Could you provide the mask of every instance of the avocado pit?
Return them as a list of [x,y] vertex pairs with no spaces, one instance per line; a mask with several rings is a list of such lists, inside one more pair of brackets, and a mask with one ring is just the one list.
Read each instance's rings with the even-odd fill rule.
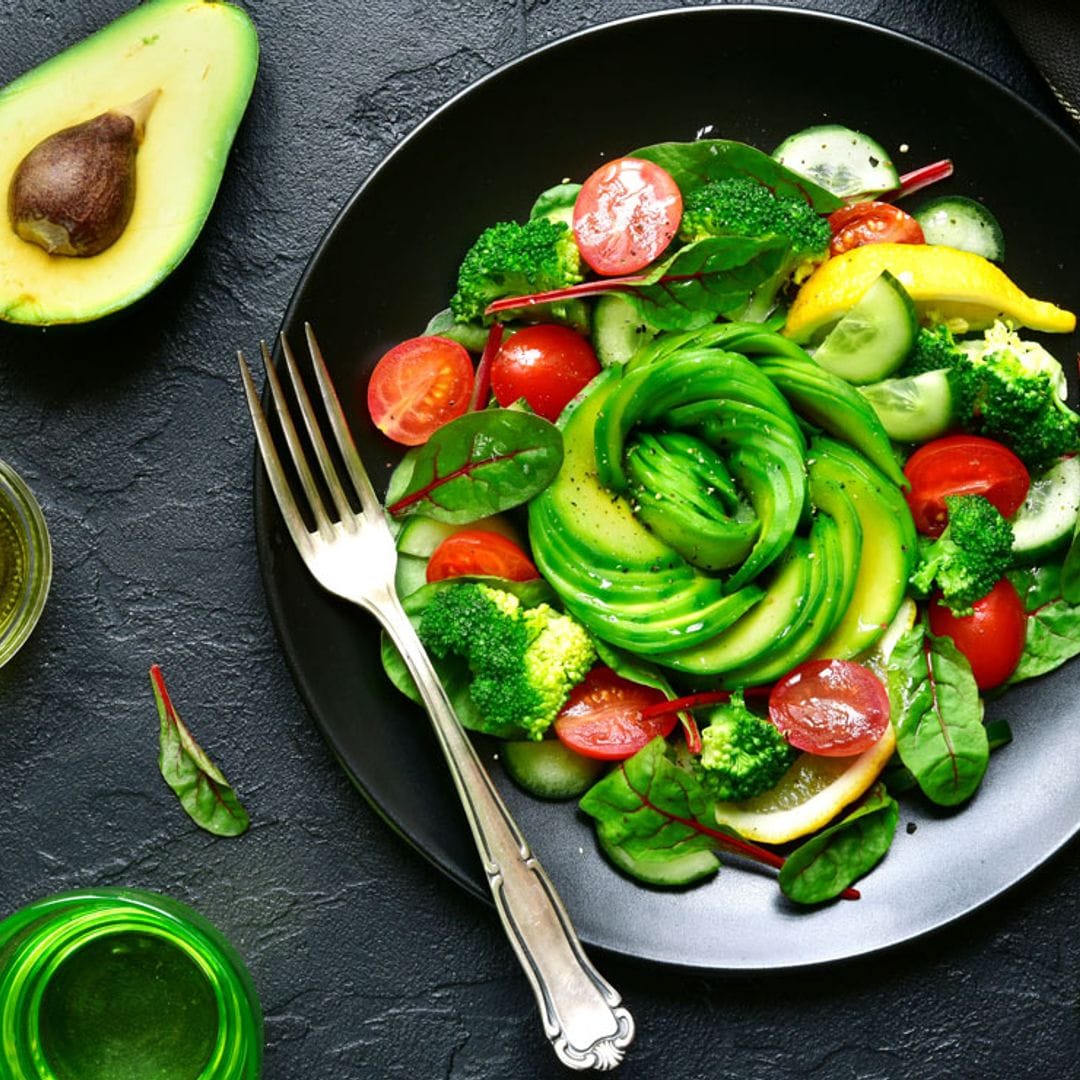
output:
[[105,112],[89,120],[57,132],[38,143],[16,167],[8,192],[8,214],[12,228],[23,240],[38,245],[51,255],[86,257],[99,254],[111,246],[124,232],[134,207],[136,184],[136,154],[144,136],[146,121],[161,91],[154,90],[125,108]]

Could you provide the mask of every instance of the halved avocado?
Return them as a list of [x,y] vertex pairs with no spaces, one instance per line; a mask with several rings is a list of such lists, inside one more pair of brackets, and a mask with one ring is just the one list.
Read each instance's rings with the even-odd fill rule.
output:
[[0,320],[37,325],[90,321],[125,307],[154,288],[175,268],[196,240],[214,202],[231,145],[253,87],[258,59],[257,34],[248,16],[238,8],[213,0],[150,0],[0,90],[0,181],[5,195],[17,167],[30,150],[55,133],[127,105],[156,89],[161,90],[136,158],[136,188],[133,212],[120,238],[102,253],[84,258],[50,254],[18,236],[5,216],[0,222]]

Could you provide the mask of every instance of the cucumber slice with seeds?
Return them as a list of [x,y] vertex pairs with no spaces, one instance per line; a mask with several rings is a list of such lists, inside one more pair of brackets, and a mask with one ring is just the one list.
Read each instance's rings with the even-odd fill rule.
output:
[[772,157],[782,165],[807,177],[838,196],[845,198],[857,195],[872,196],[899,187],[899,175],[888,154],[880,144],[868,136],[841,125],[830,124],[813,126],[788,137],[773,152]]
[[952,390],[946,370],[937,370],[906,378],[890,379],[859,387],[859,391],[869,401],[890,439],[897,442],[922,442],[943,435],[952,424],[954,406]]
[[983,205],[972,199],[961,196],[948,196],[930,200],[913,215],[921,227],[927,244],[946,246],[973,253],[996,262],[1003,262],[1005,253],[1004,236],[996,217]]
[[855,384],[865,384],[881,381],[897,369],[913,348],[918,330],[918,319],[914,303],[899,281],[886,270],[867,290],[851,310],[841,318],[813,354],[817,363],[828,371]]
[[1013,550],[1014,562],[1018,564],[1036,563],[1064,546],[1073,535],[1080,506],[1080,458],[1070,457],[1060,460],[1041,475],[1033,479],[1027,496],[1022,506],[1010,520],[1014,534]]
[[540,798],[555,800],[568,799],[584,793],[600,775],[606,762],[584,757],[571,751],[557,739],[551,738],[540,741],[514,740],[503,743],[499,751],[509,776],[526,791]]
[[594,309],[592,329],[592,343],[598,359],[604,368],[624,363],[631,359],[641,347],[650,341],[660,332],[645,320],[630,301],[617,294],[608,294],[599,299]]

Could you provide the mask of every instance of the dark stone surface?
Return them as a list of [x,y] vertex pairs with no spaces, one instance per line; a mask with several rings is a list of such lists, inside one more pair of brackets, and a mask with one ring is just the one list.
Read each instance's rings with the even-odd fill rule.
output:
[[[267,1016],[266,1077],[284,1080],[402,1077],[527,1078],[560,1074],[541,1035],[531,997],[489,910],[439,876],[368,809],[329,754],[297,700],[264,608],[255,558],[250,495],[252,443],[232,354],[273,333],[309,254],[360,179],[416,122],[474,78],[541,42],[602,20],[664,6],[639,0],[523,0],[512,5],[472,0],[284,3],[250,0],[264,48],[259,80],[215,209],[198,244],[177,272],[141,305],[98,325],[42,331],[0,325],[0,454],[20,471],[43,502],[53,538],[57,569],[50,604],[31,641],[0,674],[0,753],[6,796],[0,818],[0,913],[59,889],[122,883],[166,892],[197,907],[235,941],[253,972]],[[620,1074],[628,1077],[833,1078],[1073,1076],[1079,1063],[1080,851],[1075,844],[1021,886],[948,931],[878,958],[792,975],[739,980],[699,977],[599,956],[636,1016],[640,1036]],[[145,671],[161,662],[182,715],[240,791],[254,817],[251,832],[239,841],[217,841],[190,825],[156,771],[156,721]],[[1055,107],[987,3],[972,0],[821,1],[817,7],[860,17],[936,43],[995,75],[1044,109]],[[0,0],[0,85],[126,9],[123,0],[75,0],[61,4]],[[843,63],[843,57],[807,57],[807,79],[817,65]]]

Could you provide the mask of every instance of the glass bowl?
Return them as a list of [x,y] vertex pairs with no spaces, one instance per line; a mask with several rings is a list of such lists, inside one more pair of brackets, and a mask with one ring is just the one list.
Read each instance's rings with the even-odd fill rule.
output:
[[0,666],[6,663],[24,643],[38,621],[45,604],[52,578],[52,557],[50,539],[40,506],[27,486],[9,465],[0,459]]

